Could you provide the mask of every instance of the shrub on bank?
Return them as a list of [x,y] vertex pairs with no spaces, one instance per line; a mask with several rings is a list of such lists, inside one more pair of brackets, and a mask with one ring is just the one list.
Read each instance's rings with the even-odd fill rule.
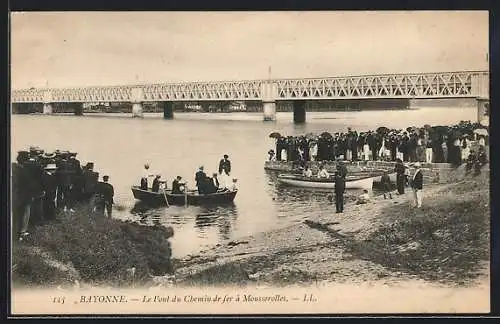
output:
[[435,280],[445,282],[464,283],[468,280],[476,277],[481,270],[480,262],[489,260],[489,191],[467,195],[462,192],[464,185],[476,189],[481,186],[470,183],[460,183],[451,189],[451,195],[434,199],[429,196],[423,209],[419,210],[407,205],[392,206],[385,212],[399,217],[397,221],[382,227],[370,235],[369,239],[352,246],[354,253],[362,258],[375,262],[392,269],[407,272],[429,280]]
[[[168,273],[172,271],[171,258],[171,248],[168,240],[173,234],[173,229],[160,226],[145,226],[134,223],[100,217],[90,216],[85,208],[78,208],[76,213],[60,213],[55,221],[35,228],[22,244],[37,247],[51,254],[54,259],[72,264],[79,273],[83,281],[95,284],[127,285],[133,283],[143,283],[150,279],[150,275],[159,275]],[[43,278],[37,278],[40,274],[36,266],[31,265],[33,283],[41,283]],[[22,254],[22,248],[15,257],[21,259],[28,254]],[[31,273],[24,269],[24,279]],[[24,260],[24,264],[30,264],[30,260]],[[133,276],[131,268],[136,268]],[[48,275],[45,282],[50,282]]]

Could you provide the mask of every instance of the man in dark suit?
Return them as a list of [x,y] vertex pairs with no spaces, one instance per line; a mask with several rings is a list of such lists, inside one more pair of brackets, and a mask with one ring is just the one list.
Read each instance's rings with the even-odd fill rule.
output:
[[344,202],[345,180],[345,179],[338,170],[335,173],[335,197],[336,209],[336,213],[341,213],[343,212]]
[[219,174],[222,174],[223,170],[227,176],[229,176],[231,171],[231,163],[228,159],[228,155],[226,154],[222,157],[224,158],[220,160],[219,167]]
[[416,168],[415,173],[413,177],[412,186],[414,193],[415,200],[415,204],[417,208],[421,208],[422,206],[422,198],[423,180],[423,176],[422,172],[420,168],[420,164],[421,163],[417,162],[414,164],[415,170]]
[[206,185],[206,179],[207,177],[204,171],[204,167],[202,166],[200,166],[198,171],[196,172],[195,177],[196,185],[198,189],[198,193],[200,194],[204,194],[206,190],[205,191]]
[[107,215],[110,219],[112,216],[112,209],[114,193],[114,189],[112,185],[108,183],[109,180],[109,176],[105,175],[104,177],[103,175],[103,182],[99,182],[96,186],[96,193],[100,194],[102,196],[103,200],[104,206],[107,212]]
[[57,171],[57,166],[54,164],[49,164],[45,167],[45,171],[43,175],[43,186],[45,193],[43,203],[44,219],[51,220],[55,218],[55,205],[57,184],[57,180],[55,174],[56,169]]

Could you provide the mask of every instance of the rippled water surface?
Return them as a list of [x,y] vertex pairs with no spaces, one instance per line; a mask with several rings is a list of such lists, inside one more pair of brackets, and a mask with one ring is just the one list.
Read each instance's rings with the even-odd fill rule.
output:
[[[277,123],[262,123],[260,113],[206,114],[177,114],[174,120],[163,120],[159,114],[151,114],[142,119],[134,119],[127,115],[44,116],[38,115],[13,115],[11,124],[12,144],[11,151],[14,157],[16,152],[31,145],[37,145],[47,150],[64,149],[76,151],[82,164],[91,161],[95,163],[95,170],[102,174],[108,174],[115,189],[115,202],[119,208],[113,211],[114,217],[135,220],[148,224],[158,222],[173,227],[176,232],[172,241],[174,255],[178,257],[197,252],[203,247],[236,239],[244,236],[301,221],[311,215],[332,213],[335,207],[327,200],[328,192],[279,186],[275,180],[276,174],[265,172],[263,166],[269,149],[275,144],[267,135],[275,130],[286,135],[296,135],[308,132],[337,131],[346,131],[348,126],[358,130],[374,129],[380,126],[404,128],[426,124],[451,124],[463,120],[475,120],[477,111],[473,108],[423,108],[418,110],[308,113],[306,125],[293,125],[291,113],[279,113]],[[232,163],[232,176],[238,177],[239,191],[233,205],[214,207],[179,207],[147,208],[134,200],[130,186],[138,183],[144,162],[149,162],[152,169],[166,177],[170,186],[174,176],[180,175],[188,180],[188,186],[194,185],[194,173],[199,165],[204,165],[207,173],[217,171],[219,160],[227,152]]]

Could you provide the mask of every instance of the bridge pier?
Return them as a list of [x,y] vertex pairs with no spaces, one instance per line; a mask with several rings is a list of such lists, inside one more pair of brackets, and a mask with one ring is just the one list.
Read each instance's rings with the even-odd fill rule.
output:
[[263,102],[263,115],[264,113],[263,120],[266,121],[275,121],[276,119],[276,102],[274,101],[271,101],[267,102]]
[[173,119],[173,102],[167,101],[169,102],[164,102],[162,103],[163,107],[163,118],[168,120]]
[[489,116],[490,104],[488,99],[482,98],[477,98],[477,116],[478,120],[477,120],[480,124],[485,126],[489,126]]
[[83,103],[75,103],[71,105],[74,105],[74,115],[78,116],[82,116],[83,114]]
[[306,122],[306,101],[304,100],[297,100],[293,102],[293,119],[295,124],[301,124]]
[[51,103],[44,103],[43,106],[43,114],[45,115],[49,115],[53,113],[53,107]]
[[137,117],[142,118],[143,116],[143,108],[142,103],[132,103],[132,117]]

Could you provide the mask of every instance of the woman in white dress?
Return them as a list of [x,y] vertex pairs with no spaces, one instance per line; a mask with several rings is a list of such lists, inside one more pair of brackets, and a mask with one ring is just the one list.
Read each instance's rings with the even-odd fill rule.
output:
[[468,159],[470,152],[470,142],[467,136],[463,137],[461,143],[462,151],[461,158],[462,156],[462,161],[466,161]]

